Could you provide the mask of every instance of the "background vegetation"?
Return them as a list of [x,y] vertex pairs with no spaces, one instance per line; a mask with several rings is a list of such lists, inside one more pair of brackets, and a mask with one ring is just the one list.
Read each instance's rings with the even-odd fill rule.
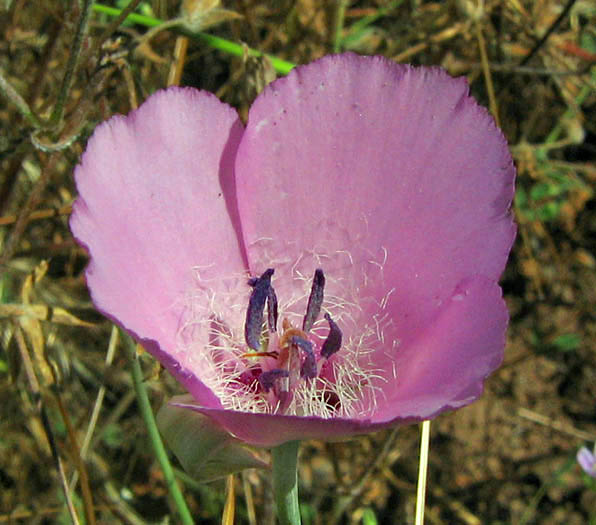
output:
[[[137,404],[129,355],[113,327],[93,310],[82,275],[87,255],[73,240],[66,224],[74,194],[72,171],[95,125],[116,113],[127,113],[154,91],[170,84],[192,85],[213,92],[244,114],[262,86],[289,68],[286,63],[255,56],[250,47],[291,63],[302,64],[334,51],[380,54],[399,62],[442,66],[454,75],[466,75],[475,96],[493,112],[509,140],[518,169],[515,211],[520,231],[503,283],[512,318],[505,364],[488,382],[484,397],[470,407],[440,417],[432,426],[427,522],[439,524],[575,524],[596,523],[596,487],[574,462],[578,447],[596,440],[596,201],[594,196],[596,144],[596,5],[589,0],[293,1],[228,0],[223,7],[210,0],[105,1],[92,7],[89,0],[0,1],[0,199],[0,523],[68,523],[74,513],[82,523],[162,523],[179,521]],[[418,428],[410,427],[335,444],[303,443],[300,476],[304,523],[410,523],[415,503]],[[272,523],[271,489],[266,475],[251,471],[235,478],[236,523]],[[226,493],[224,481],[200,486],[175,470],[186,501],[197,523],[221,523]],[[140,365],[153,410],[179,388],[147,354],[131,360]],[[103,6],[121,9],[130,4],[141,17],[124,22]]]

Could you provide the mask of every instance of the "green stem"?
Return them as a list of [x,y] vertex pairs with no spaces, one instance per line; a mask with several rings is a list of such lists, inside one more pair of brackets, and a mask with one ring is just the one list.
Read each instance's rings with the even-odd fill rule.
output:
[[345,16],[345,12],[347,5],[347,0],[336,0],[336,4],[335,23],[334,31],[333,52],[338,54],[341,50],[342,44],[342,34],[344,26]]
[[293,441],[282,444],[272,449],[273,485],[279,523],[282,525],[300,525],[301,522],[300,517],[298,495],[297,470],[297,461],[299,441]]
[[144,383],[143,374],[135,348],[130,338],[122,334],[125,341],[124,347],[128,355],[131,365],[131,370],[133,382],[140,411],[144,420],[156,457],[162,469],[167,486],[180,516],[181,522],[185,525],[193,525],[194,523],[181,491],[176,482],[173,469],[169,461],[167,453],[160,436]]
[[[247,51],[250,56],[260,57],[265,55],[271,62],[276,71],[281,74],[288,74],[295,66],[294,64],[265,53],[255,50],[216,36],[201,32],[194,32],[187,29],[180,25],[177,29],[189,37],[201,40],[209,46],[213,48],[235,56],[243,56]],[[125,20],[149,27],[155,27],[164,23],[163,21],[155,18],[134,13],[131,13]],[[120,16],[121,10],[100,4],[95,3],[92,8],[96,11],[111,16]]]

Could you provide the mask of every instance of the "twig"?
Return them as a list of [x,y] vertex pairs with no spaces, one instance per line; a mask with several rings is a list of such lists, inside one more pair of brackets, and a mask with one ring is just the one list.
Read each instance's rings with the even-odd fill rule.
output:
[[78,138],[84,124],[82,121],[78,129],[68,135],[63,139],[56,140],[50,143],[44,142],[39,139],[40,131],[42,130],[37,130],[32,133],[30,137],[31,142],[35,148],[46,153],[60,152],[70,147]]
[[[575,3],[576,0],[568,0],[567,3],[556,20],[555,20],[529,53],[519,62],[518,66],[521,67],[526,65],[538,52],[557,28],[567,16],[569,12]],[[502,85],[498,94],[499,97],[506,91],[511,83],[511,78],[509,81]]]
[[538,424],[549,427],[560,432],[571,435],[585,441],[596,441],[596,435],[592,433],[587,432],[577,429],[573,426],[562,423],[551,418],[522,407],[520,407],[517,412],[518,416]]
[[442,500],[447,506],[461,521],[467,525],[481,525],[482,521],[476,516],[460,501],[449,494],[439,486],[435,486],[428,489],[434,498],[438,500]]
[[4,266],[13,255],[17,248],[22,235],[28,222],[29,217],[35,207],[41,199],[43,193],[49,181],[54,165],[57,160],[57,156],[55,155],[50,157],[45,164],[40,177],[36,182],[27,200],[21,210],[9,237],[5,244],[3,252],[0,256],[0,266]]
[[19,323],[14,324],[15,331],[14,334],[23,364],[24,365],[32,396],[41,419],[45,434],[49,444],[53,460],[58,473],[68,510],[73,524],[79,525],[79,520],[69,491],[63,466],[58,450],[49,419],[47,416],[43,402],[39,383],[32,364],[26,342]]
[[[341,518],[352,501],[361,494],[369,478],[381,464],[385,459],[391,448],[397,435],[397,429],[393,429],[386,437],[381,450],[374,460],[365,470],[354,484],[348,493],[340,496],[336,500],[332,513],[331,524],[335,524],[339,523]],[[336,471],[336,476],[339,474]]]
[[183,73],[188,45],[188,38],[184,36],[178,36],[176,40],[174,52],[174,59],[170,67],[168,75],[167,85],[172,86],[179,85]]
[[375,471],[382,463],[394,444],[398,432],[397,428],[391,431],[384,440],[381,450],[373,462],[369,465],[355,482],[350,490],[350,494],[353,498],[361,494],[368,480]]
[[575,3],[576,0],[569,0],[555,21],[551,25],[534,47],[519,64],[519,66],[525,66],[536,54],[546,42],[552,34],[564,20]]
[[500,122],[496,97],[492,80],[488,57],[486,49],[486,45],[480,24],[481,23],[476,23],[476,32],[480,53],[482,66],[489,102],[490,111],[494,118],[497,125],[500,127]]
[[[31,212],[26,218],[26,222],[37,220],[46,219],[61,216],[69,215],[72,210],[72,205],[69,204],[58,208],[48,208]],[[0,217],[0,226],[6,226],[15,223],[18,219],[18,215],[8,215]]]
[[72,451],[72,455],[81,479],[81,490],[83,498],[85,516],[87,524],[92,525],[96,524],[93,499],[89,483],[89,479],[85,463],[81,457],[76,434],[58,391],[56,391],[55,395],[61,415],[66,427],[67,433]]
[[130,65],[126,64],[122,71],[125,81],[129,98],[129,103],[132,110],[137,109],[138,105],[138,102],[134,80],[134,79],[130,70]]
[[[499,64],[489,63],[488,66],[491,71],[510,73],[514,73],[520,75],[536,76],[561,77],[579,76],[586,75],[590,70],[590,66],[575,70],[553,70],[545,68],[532,67],[528,66],[518,66],[514,64]],[[481,69],[485,66],[481,63],[470,63],[468,67],[475,69]]]
[[121,11],[119,16],[109,24],[106,28],[96,40],[89,50],[89,51],[84,54],[81,60],[81,64],[86,64],[91,57],[95,55],[105,41],[107,41],[112,35],[126,19],[136,8],[140,4],[141,0],[131,0],[131,2]]
[[[96,427],[99,416],[103,403],[106,391],[106,387],[103,383],[98,392],[84,439],[80,451],[80,457],[84,460],[86,459],[93,434]],[[118,344],[118,330],[114,325],[112,328],[105,361],[106,367],[108,367],[112,364],[117,344]],[[73,490],[78,478],[76,470],[70,480],[70,490]]]
[[41,128],[45,126],[45,124],[31,109],[29,105],[25,100],[13,87],[4,76],[4,75],[0,70],[0,91],[18,110],[25,119],[35,128]]
[[[48,64],[52,56],[63,25],[55,20],[51,20],[48,34],[48,39],[39,61],[39,66],[27,93],[26,99],[30,107],[35,103],[44,86],[44,79],[48,71]],[[27,148],[16,153],[12,158],[7,169],[4,173],[3,180],[0,186],[0,213],[3,213],[7,205],[14,186],[18,178],[17,175],[29,148]],[[12,124],[17,126],[18,121]]]
[[547,479],[540,487],[530,502],[519,520],[519,525],[524,525],[530,521],[538,506],[543,497],[545,496],[549,488],[559,483],[562,475],[569,471],[576,462],[575,455],[574,453],[561,468],[554,472],[552,479]]
[[80,56],[81,48],[86,31],[91,10],[93,4],[93,0],[83,0],[82,9],[73,41],[65,72],[55,105],[49,121],[49,126],[57,126],[61,122],[67,97],[70,91],[79,56]]

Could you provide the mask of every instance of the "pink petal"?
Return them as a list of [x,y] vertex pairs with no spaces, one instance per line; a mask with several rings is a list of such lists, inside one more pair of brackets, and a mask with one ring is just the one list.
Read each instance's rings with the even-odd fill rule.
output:
[[241,412],[219,409],[206,408],[191,404],[176,404],[176,406],[189,409],[207,415],[237,439],[252,446],[263,447],[273,447],[289,441],[308,439],[319,439],[327,441],[339,440],[341,438],[370,432],[385,427],[381,425],[371,425],[369,420],[364,421],[343,419],[339,418],[325,419],[314,417],[289,416]]
[[251,414],[201,407],[190,404],[179,405],[208,415],[238,439],[255,446],[275,446],[283,442],[300,439],[321,439],[330,440],[377,430],[398,424],[407,424],[431,418],[446,410],[458,408],[472,402],[481,394],[483,381],[502,361],[508,315],[499,286],[486,278],[478,277],[464,282],[442,309],[435,323],[418,339],[406,347],[400,349],[396,360],[395,377],[390,374],[383,393],[378,399],[378,408],[370,419],[357,420]]
[[[245,271],[244,259],[238,240],[239,223],[235,209],[234,158],[243,131],[235,111],[210,94],[190,89],[173,89],[156,93],[136,111],[126,117],[116,116],[97,128],[75,173],[79,197],[75,203],[70,225],[75,237],[88,248],[91,258],[87,273],[87,280],[95,304],[104,313],[144,342],[148,350],[158,357],[198,400],[207,406],[220,406],[218,401],[196,376],[200,370],[193,355],[178,345],[177,339],[188,303],[189,290],[224,275],[240,274]],[[199,266],[201,281],[196,275]]]
[[383,389],[384,397],[379,399],[378,408],[373,417],[374,423],[404,418],[428,419],[447,409],[455,409],[471,403],[481,395],[485,378],[499,366],[503,359],[508,312],[499,287],[495,282],[482,277],[474,277],[462,282],[449,300],[445,302],[434,322],[415,339],[398,349],[395,361],[395,377],[391,377]]
[[[251,444],[270,446],[294,439],[339,437],[424,419],[471,402],[481,393],[483,379],[501,363],[507,315],[497,282],[515,234],[509,211],[515,173],[505,142],[486,112],[469,97],[466,83],[435,69],[414,69],[377,58],[346,55],[326,58],[297,70],[268,88],[254,103],[245,135],[234,111],[206,93],[176,89],[158,93],[128,118],[116,118],[98,128],[76,173],[79,195],[70,224],[77,239],[89,248],[92,261],[86,275],[97,307],[140,339],[200,403],[189,408],[206,414],[233,435]],[[203,351],[207,343],[217,349],[222,341],[207,339],[212,322],[224,341],[228,330],[241,331],[249,290],[246,281],[247,260],[253,276],[275,267],[274,285],[287,313],[302,316],[315,267],[325,269],[327,306],[344,332],[344,341],[356,341],[366,328],[372,353],[371,378],[378,389],[374,409],[353,420],[241,413],[223,409],[209,387],[216,387]],[[362,405],[373,400],[368,390]],[[332,358],[342,360],[342,350]]]
[[374,305],[390,294],[384,309],[391,313],[394,336],[403,342],[416,337],[434,317],[462,279],[479,273],[496,281],[503,269],[516,231],[508,210],[513,193],[514,168],[504,138],[487,112],[468,95],[468,86],[464,79],[453,79],[440,69],[412,68],[377,57],[361,57],[351,54],[327,57],[296,70],[267,88],[253,104],[238,155],[237,180],[240,213],[250,266],[255,274],[272,265],[280,282],[283,274],[311,274],[320,264],[329,279],[342,279],[332,291],[350,290],[356,294],[366,319],[375,313]]

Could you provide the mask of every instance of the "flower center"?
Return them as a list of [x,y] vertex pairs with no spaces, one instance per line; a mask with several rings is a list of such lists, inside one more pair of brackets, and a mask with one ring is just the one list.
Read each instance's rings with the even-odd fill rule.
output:
[[[258,363],[251,365],[247,363],[247,369],[251,371],[262,393],[266,395],[276,413],[285,413],[292,401],[293,393],[300,381],[312,381],[318,377],[324,365],[331,356],[340,350],[342,343],[342,332],[329,313],[324,314],[329,326],[329,332],[319,351],[315,350],[316,341],[312,340],[309,333],[319,316],[324,298],[325,277],[322,269],[317,269],[314,275],[311,289],[301,329],[294,327],[287,318],[283,318],[281,335],[277,334],[278,311],[277,297],[270,280],[275,270],[269,268],[258,278],[251,279],[248,284],[253,287],[246,314],[245,331],[246,344],[252,351],[241,355],[245,359],[261,359]],[[265,305],[267,309],[267,323],[264,322]],[[340,402],[335,399],[329,399],[334,403]]]
[[[360,304],[359,290],[344,273],[339,277],[327,276],[318,268],[311,279],[296,266],[282,264],[280,270],[284,272],[273,283],[274,269],[267,269],[261,276],[250,279],[247,288],[245,275],[232,275],[212,282],[202,277],[197,269],[197,286],[189,291],[186,311],[178,335],[180,358],[218,398],[224,409],[246,412],[334,418],[370,417],[388,372],[379,368],[377,355],[387,314],[371,315],[369,306]],[[279,304],[276,289],[280,291]]]

